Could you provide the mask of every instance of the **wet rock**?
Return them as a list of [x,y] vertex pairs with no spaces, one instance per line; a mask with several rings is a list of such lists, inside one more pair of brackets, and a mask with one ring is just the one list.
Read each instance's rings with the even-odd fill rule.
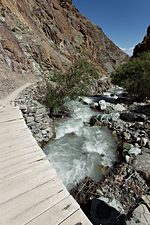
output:
[[100,110],[104,111],[107,107],[105,100],[100,100],[99,103]]
[[150,213],[147,207],[143,204],[139,205],[133,212],[133,215],[131,219],[131,220],[126,222],[127,224],[128,225],[149,225],[150,223]]
[[131,122],[136,122],[134,121],[142,122],[146,121],[147,117],[143,114],[139,114],[131,112],[122,112],[120,115],[120,119],[124,120],[122,121]]

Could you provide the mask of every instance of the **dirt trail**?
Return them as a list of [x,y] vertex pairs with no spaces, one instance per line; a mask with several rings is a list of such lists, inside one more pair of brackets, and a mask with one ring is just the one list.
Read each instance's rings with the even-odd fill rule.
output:
[[24,85],[20,87],[6,97],[2,99],[0,99],[0,108],[3,107],[11,105],[15,102],[14,101],[19,94],[20,93],[26,88],[31,85],[33,84],[29,82]]

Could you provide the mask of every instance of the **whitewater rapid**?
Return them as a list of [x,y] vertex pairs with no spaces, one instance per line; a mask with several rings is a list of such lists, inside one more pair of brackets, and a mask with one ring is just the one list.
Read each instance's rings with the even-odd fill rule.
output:
[[54,166],[58,174],[59,174],[67,188],[70,189],[79,182],[87,176],[88,176],[96,180],[100,179],[107,169],[107,167],[111,168],[116,159],[116,145],[111,133],[107,128],[93,127],[88,126],[87,123],[93,115],[98,113],[91,110],[88,105],[84,105],[80,102],[76,101],[71,101],[68,105],[71,111],[71,118],[67,119],[63,119],[56,122],[56,136],[55,140],[49,141],[44,150],[49,160]]

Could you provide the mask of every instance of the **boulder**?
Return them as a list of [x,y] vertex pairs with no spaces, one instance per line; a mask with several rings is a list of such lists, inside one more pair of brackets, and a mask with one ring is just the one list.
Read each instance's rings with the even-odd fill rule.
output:
[[127,225],[149,225],[150,219],[150,213],[147,207],[143,204],[139,205],[133,212],[133,214],[131,220],[126,222]]
[[101,111],[106,110],[107,106],[105,100],[100,100],[99,103],[100,110],[103,110]]
[[143,114],[140,114],[132,112],[122,112],[120,115],[120,119],[126,122],[136,122],[137,121],[138,122],[142,122],[146,121],[147,117]]
[[108,204],[101,200],[95,198],[93,199],[92,200],[90,214],[91,220],[94,225],[99,225],[101,224],[106,225],[114,225],[118,223],[122,218],[120,212],[113,207],[109,206]]

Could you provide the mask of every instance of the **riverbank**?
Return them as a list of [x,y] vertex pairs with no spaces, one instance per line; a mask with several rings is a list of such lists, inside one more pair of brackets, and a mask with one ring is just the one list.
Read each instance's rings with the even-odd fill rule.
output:
[[[120,212],[125,215],[126,224],[130,225],[134,225],[136,220],[141,224],[148,224],[150,216],[148,210],[150,206],[149,204],[150,194],[149,190],[150,182],[150,105],[149,101],[144,103],[134,103],[131,105],[106,103],[102,114],[97,115],[91,118],[90,123],[91,126],[96,126],[100,127],[107,126],[112,132],[112,134],[116,140],[118,147],[119,162],[115,165],[113,170],[99,182],[95,182],[88,177],[72,189],[71,193],[84,209],[86,205],[92,198],[98,198],[110,203],[110,202],[115,201],[114,207],[118,209],[120,205],[121,207]],[[87,214],[90,219],[90,209],[88,209]]]
[[[115,201],[115,207],[120,210],[120,212],[124,214],[128,225],[134,225],[134,221],[138,218],[134,216],[139,209],[144,211],[140,211],[140,217],[139,219],[145,217],[145,211],[147,219],[149,215],[146,210],[149,208],[149,158],[150,154],[149,135],[150,126],[149,113],[149,103],[143,104],[144,103],[138,104],[136,103],[131,105],[106,103],[105,109],[98,115],[91,118],[89,126],[96,126],[97,128],[106,127],[110,129],[114,138],[115,138],[118,148],[119,162],[115,164],[114,169],[100,181],[96,182],[89,178],[86,178],[72,189],[71,193],[84,209],[87,202],[93,197],[100,198],[108,202]],[[53,121],[48,117],[49,112],[32,96],[36,95],[34,86],[28,89],[19,97],[17,101],[21,108],[25,119],[28,125],[36,139],[41,146],[49,141],[55,134]],[[50,131],[46,132],[48,128]],[[36,136],[36,131],[38,135]]]

